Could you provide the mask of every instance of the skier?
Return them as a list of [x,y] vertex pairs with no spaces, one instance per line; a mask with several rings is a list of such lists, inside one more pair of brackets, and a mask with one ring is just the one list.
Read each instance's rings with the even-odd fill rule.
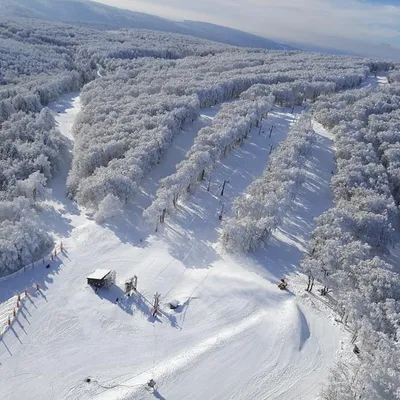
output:
[[118,296],[116,299],[116,304],[118,304],[119,300]]
[[155,383],[154,379],[149,379],[151,380],[147,383],[148,387],[154,390],[156,385],[156,381]]
[[282,290],[283,290],[287,288],[287,283],[283,278],[279,281],[281,281],[279,285],[277,286]]

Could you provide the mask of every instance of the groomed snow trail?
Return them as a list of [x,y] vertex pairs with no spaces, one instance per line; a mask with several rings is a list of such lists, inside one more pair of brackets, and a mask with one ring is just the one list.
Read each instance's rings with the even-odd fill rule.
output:
[[[285,137],[294,116],[278,108],[264,123],[261,135],[254,129],[250,138],[221,162],[213,173],[210,193],[202,186],[156,235],[142,220],[141,213],[153,200],[159,179],[174,172],[176,163],[182,160],[200,128],[210,123],[219,107],[205,111],[199,121],[185,127],[163,159],[142,183],[142,190],[132,210],[107,225],[99,226],[72,202],[65,199],[65,183],[70,159],[51,184],[54,196],[44,205],[43,217],[50,231],[63,242],[66,252],[50,269],[38,268],[0,282],[0,303],[6,303],[13,295],[38,282],[43,290],[32,294],[26,305],[25,318],[19,317],[0,342],[0,397],[5,400],[25,397],[28,392],[30,399],[232,399],[312,399],[316,397],[330,368],[343,333],[327,318],[310,308],[302,298],[277,289],[276,284],[281,274],[295,271],[313,224],[312,218],[330,206],[330,166],[333,162],[332,143],[323,129],[319,129],[319,144],[309,165],[307,181],[287,219],[268,249],[250,257],[232,257],[224,253],[217,244],[219,229],[218,215],[222,206],[229,212],[231,202],[268,164],[270,145],[276,146]],[[78,97],[69,95],[53,105],[62,133],[71,139],[70,127],[80,106]],[[96,294],[86,283],[86,276],[98,268],[111,268],[117,270],[117,285],[109,290],[101,290]],[[123,293],[124,280],[134,275],[138,276],[138,294],[128,298]],[[157,290],[162,294],[162,315],[155,319],[150,316],[152,297]],[[150,377],[157,381],[157,391],[152,394],[143,388]],[[175,311],[169,310],[165,302],[176,298],[182,305]],[[222,199],[219,193],[224,179],[230,180]],[[271,137],[267,137],[271,124],[276,125]]]

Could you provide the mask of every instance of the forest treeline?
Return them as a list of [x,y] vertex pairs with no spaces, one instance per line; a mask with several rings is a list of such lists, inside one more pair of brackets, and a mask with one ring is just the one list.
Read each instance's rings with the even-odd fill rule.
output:
[[[253,126],[257,126],[275,104],[287,107],[310,104],[311,112],[302,116],[272,155],[269,166],[234,203],[232,215],[224,221],[221,240],[228,250],[250,252],[266,245],[273,231],[279,224],[303,180],[303,168],[315,141],[312,118],[331,129],[335,137],[337,173],[331,178],[335,206],[318,218],[302,267],[311,282],[320,281],[325,291],[334,290],[339,315],[356,333],[355,341],[361,341],[363,350],[351,369],[338,365],[324,394],[327,399],[400,399],[399,332],[400,298],[399,271],[390,258],[399,218],[400,190],[400,65],[387,61],[296,51],[271,51],[234,47],[180,35],[140,30],[102,31],[70,25],[23,19],[0,19],[0,276],[7,275],[40,258],[52,247],[53,241],[38,217],[39,203],[49,195],[48,184],[64,160],[68,144],[57,130],[54,117],[46,106],[66,92],[81,91],[82,108],[73,130],[75,140],[72,166],[67,183],[67,194],[81,205],[94,211],[99,222],[113,214],[113,210],[133,201],[143,179],[160,160],[184,126],[196,120],[202,109],[224,103],[210,126],[201,129],[192,147],[173,175],[163,180],[152,205],[144,213],[154,223],[162,223],[180,201],[210,174],[216,163],[236,146],[240,146]],[[382,88],[358,88],[369,75],[387,70],[389,84]]]
[[[107,64],[110,73],[118,75],[118,63],[142,58],[146,64],[156,59],[178,59],[191,55],[202,56],[225,51],[228,46],[179,35],[136,30],[113,32],[99,31],[71,25],[24,19],[0,19],[0,277],[9,274],[28,264],[41,258],[53,246],[53,241],[37,214],[38,203],[48,196],[47,184],[64,160],[67,144],[56,128],[53,114],[45,107],[65,93],[77,91],[97,78]],[[160,107],[181,110],[188,102],[177,97],[174,99],[160,99]],[[192,97],[193,113],[192,120],[197,116],[198,100]],[[134,151],[136,145],[134,141],[130,144]],[[174,120],[173,112],[169,117]],[[156,120],[154,128],[159,124]]]
[[399,223],[400,132],[399,127],[400,86],[394,84],[375,90],[366,88],[320,98],[313,107],[314,118],[333,131],[336,148],[336,161],[337,171],[331,182],[335,206],[317,218],[316,226],[309,243],[308,254],[302,262],[302,268],[309,278],[309,291],[315,279],[324,285],[323,293],[333,292],[334,304],[340,319],[353,330],[353,339],[361,351],[358,357],[348,365],[341,363],[336,367],[324,395],[327,400],[352,399],[398,399],[400,391],[400,348],[399,344],[400,324],[400,304],[399,267],[394,260],[392,253],[398,235],[395,230]]
[[[81,90],[83,108],[74,127],[75,142],[72,168],[68,181],[68,195],[82,205],[107,216],[107,208],[133,201],[141,180],[160,159],[184,124],[194,122],[202,108],[242,97],[237,107],[250,110],[253,99],[274,96],[276,102],[287,105],[299,104],[306,100],[315,101],[320,95],[357,87],[371,71],[394,69],[391,62],[291,51],[271,51],[239,48],[181,35],[139,30],[101,31],[70,25],[22,19],[0,19],[0,210],[0,252],[0,275],[6,275],[41,257],[51,245],[51,238],[36,218],[37,203],[47,196],[46,184],[54,175],[63,159],[67,144],[56,128],[54,119],[45,106],[64,93]],[[22,210],[10,216],[7,210],[13,202]],[[396,73],[392,71],[392,80],[398,79]]]

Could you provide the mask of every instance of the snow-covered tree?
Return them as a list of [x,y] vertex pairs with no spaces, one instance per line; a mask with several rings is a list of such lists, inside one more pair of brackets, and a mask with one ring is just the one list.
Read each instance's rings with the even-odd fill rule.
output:
[[17,181],[16,184],[16,189],[17,195],[25,197],[34,201],[45,200],[50,194],[52,192],[48,189],[46,187],[47,178],[43,174],[37,171],[29,175],[28,179]]
[[33,208],[31,200],[23,197],[19,197],[11,201],[0,202],[0,277],[13,272],[17,269],[29,264],[41,257],[47,251],[52,248],[53,242],[51,237],[44,229],[37,214]]
[[121,214],[123,205],[119,198],[113,194],[109,193],[100,203],[97,211],[94,215],[96,222],[101,223],[113,217],[117,216]]
[[398,192],[396,174],[398,166],[396,149],[397,135],[393,130],[399,126],[398,112],[400,103],[399,90],[393,86],[388,88],[374,89],[363,89],[331,95],[317,101],[313,108],[315,117],[328,127],[335,127],[333,131],[337,150],[336,155],[337,173],[332,180],[335,206],[316,219],[317,225],[310,240],[308,253],[301,263],[304,272],[332,290],[337,301],[336,307],[343,320],[354,330],[355,339],[362,349],[358,358],[349,364],[340,364],[334,370],[323,396],[326,400],[353,399],[400,399],[399,381],[400,373],[398,337],[399,333],[400,297],[399,270],[388,255],[395,240],[393,225],[398,221],[398,209],[395,202]]
[[235,199],[232,216],[225,219],[223,223],[223,231],[221,237],[221,241],[225,248],[231,251],[249,252],[254,251],[267,244],[272,233],[282,221],[288,207],[293,200],[299,187],[303,181],[303,175],[302,170],[306,161],[309,156],[315,140],[315,135],[309,114],[303,114],[301,118],[292,126],[285,141],[272,153],[269,164],[262,177],[254,181],[246,190],[244,194]]
[[200,130],[191,149],[187,153],[185,160],[178,164],[176,172],[162,181],[155,200],[145,212],[145,216],[150,219],[157,220],[167,212],[171,212],[176,206],[178,198],[182,198],[201,181],[205,178],[206,172],[209,174],[216,162],[227,154],[231,149],[243,142],[249,133],[251,128],[260,122],[263,117],[273,107],[273,97],[269,96],[251,100],[241,100],[223,105],[215,117],[211,126]]

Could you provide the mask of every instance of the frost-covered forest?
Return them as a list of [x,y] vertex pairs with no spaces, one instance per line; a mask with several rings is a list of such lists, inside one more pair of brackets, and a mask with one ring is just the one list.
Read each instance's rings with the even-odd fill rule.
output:
[[228,250],[246,252],[254,251],[267,244],[272,232],[278,227],[285,215],[288,204],[295,198],[298,187],[303,182],[302,168],[311,151],[314,140],[314,133],[309,115],[305,114],[292,127],[287,138],[273,153],[269,165],[260,178],[254,181],[240,197],[235,200],[232,217],[226,219],[223,224],[223,231],[221,237],[222,242]]
[[[142,59],[145,66],[156,59],[179,59],[193,54],[201,56],[223,52],[227,46],[184,36],[144,31],[101,32],[69,25],[45,23],[41,21],[19,19],[9,20],[3,18],[0,22],[0,220],[0,275],[6,275],[42,257],[52,247],[52,239],[40,223],[36,211],[46,196],[46,183],[54,174],[62,162],[66,145],[65,140],[55,128],[54,118],[46,108],[47,104],[65,93],[79,90],[97,77],[107,65],[115,80],[119,73],[119,63],[125,64],[134,59]],[[149,107],[170,109],[170,124],[174,116],[174,111],[186,112],[185,107],[192,101],[192,109],[185,118],[194,120],[198,107],[196,98],[188,96],[168,100],[158,95],[159,106],[151,99]],[[79,193],[83,204],[100,204],[96,200]],[[117,149],[122,143],[111,139],[109,150],[115,142],[112,158],[118,158]],[[93,154],[94,165],[87,167],[93,171],[105,161],[97,162]],[[131,149],[135,153],[136,141],[132,138]],[[98,100],[107,108],[106,103],[99,96]],[[103,194],[97,193],[99,200],[104,198]],[[126,190],[134,183],[130,180]],[[156,131],[157,121],[152,122]],[[101,140],[108,142],[105,135]],[[147,103],[143,97],[143,107]],[[85,99],[91,99],[89,93]],[[82,123],[87,118],[82,116]],[[77,136],[83,137],[83,132]]]
[[[112,59],[102,62],[102,79],[96,79],[84,87],[82,96],[83,110],[75,127],[76,140],[73,165],[68,184],[69,194],[83,205],[97,208],[109,192],[125,203],[134,199],[138,183],[158,161],[185,123],[196,119],[200,109],[238,98],[250,88],[237,107],[248,108],[255,99],[273,95],[280,104],[291,106],[314,100],[321,94],[355,87],[360,84],[374,67],[389,68],[389,64],[375,65],[371,61],[294,52],[273,52],[236,49],[227,49],[222,52],[199,56],[190,56],[175,60],[142,58],[134,60]],[[229,143],[221,139],[214,150],[226,153]],[[238,136],[234,132],[216,133],[221,136]],[[225,106],[221,113],[229,112]],[[195,158],[192,154],[189,163]]]
[[[100,31],[74,26],[4,18],[0,23],[0,276],[7,275],[42,257],[52,248],[53,240],[40,221],[40,203],[50,195],[47,185],[63,164],[67,146],[66,139],[57,131],[54,117],[46,106],[66,92],[81,91],[82,108],[73,127],[74,141],[72,168],[68,177],[66,194],[100,221],[134,202],[142,180],[160,161],[184,126],[198,120],[202,109],[222,104],[211,124],[201,129],[174,173],[161,180],[155,198],[143,214],[153,226],[163,223],[211,174],[217,163],[246,141],[252,128],[259,127],[274,107],[303,107],[304,112],[292,126],[285,140],[273,151],[267,168],[235,200],[229,215],[222,223],[220,242],[227,251],[249,253],[267,246],[273,231],[280,225],[304,180],[304,165],[311,155],[315,141],[314,122],[318,122],[333,133],[336,150],[336,171],[332,171],[331,187],[335,205],[319,217],[301,267],[309,280],[308,291],[312,290],[315,281],[323,284],[323,294],[334,293],[334,305],[342,321],[351,327],[364,349],[358,366],[349,370],[338,364],[324,393],[325,399],[400,399],[400,347],[398,342],[400,307],[399,267],[393,263],[391,251],[398,237],[400,192],[400,65],[387,61],[293,51],[272,51],[234,47],[180,35],[140,30]],[[388,84],[383,87],[361,87],[368,75],[388,71]]]
[[362,341],[364,350],[360,365],[350,370],[340,363],[334,372],[333,379],[325,394],[327,399],[349,399],[357,397],[367,399],[397,399],[400,391],[400,349],[398,340],[400,307],[399,270],[391,255],[399,220],[399,190],[400,144],[398,111],[400,103],[400,86],[390,85],[379,90],[362,89],[320,98],[313,107],[313,113],[316,120],[331,128],[335,136],[337,171],[331,182],[335,206],[319,217],[309,245],[309,253],[303,261],[302,268],[309,277],[309,289],[315,280],[323,283],[325,292],[332,290],[335,295],[336,306],[342,320],[353,328],[355,337]]

